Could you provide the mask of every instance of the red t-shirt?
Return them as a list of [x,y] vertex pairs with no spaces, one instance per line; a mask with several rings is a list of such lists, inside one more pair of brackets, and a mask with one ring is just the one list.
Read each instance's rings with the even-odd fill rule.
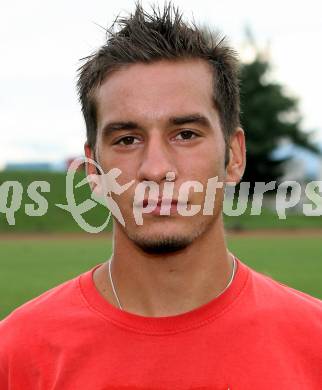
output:
[[19,308],[0,323],[0,390],[40,390],[167,389],[270,390],[274,389],[305,390],[322,390],[322,301],[279,283],[251,269],[238,259],[236,274],[232,284],[222,295],[197,309],[175,316],[157,318],[145,317],[121,311],[107,302],[95,288],[92,277],[92,270],[49,291]]

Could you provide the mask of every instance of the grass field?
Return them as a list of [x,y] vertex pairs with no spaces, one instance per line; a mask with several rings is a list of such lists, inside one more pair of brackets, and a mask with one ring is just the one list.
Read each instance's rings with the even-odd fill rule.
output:
[[[5,171],[0,173],[0,185],[5,182],[12,181],[17,181],[22,185],[23,191],[19,209],[14,213],[15,223],[13,226],[9,225],[4,213],[0,213],[0,233],[44,232],[77,232],[81,233],[82,230],[75,221],[70,213],[57,207],[56,204],[66,204],[66,173],[62,172],[25,172]],[[47,212],[43,216],[31,217],[26,214],[25,209],[26,205],[35,203],[28,195],[27,191],[30,184],[35,181],[44,181],[49,183],[50,187],[50,192],[42,194],[48,204]],[[92,209],[85,213],[84,217],[88,223],[94,226],[99,226],[105,222],[108,215],[108,210],[103,206],[99,204]],[[85,185],[73,191],[77,205],[83,201],[90,198],[90,191],[89,186]],[[84,173],[76,173],[75,178],[75,183],[79,183],[84,177]],[[7,200],[7,205],[10,205],[12,200],[12,189]],[[111,223],[106,230],[111,230]]]
[[[46,290],[89,269],[108,258],[111,252],[111,242],[105,238],[81,239],[48,239],[44,238],[40,240],[5,240],[1,240],[0,281],[0,318],[4,317],[16,307]],[[228,239],[230,249],[244,262],[259,271],[269,275],[284,283],[322,299],[322,247],[320,238],[303,236],[285,237],[279,237],[232,237]]]

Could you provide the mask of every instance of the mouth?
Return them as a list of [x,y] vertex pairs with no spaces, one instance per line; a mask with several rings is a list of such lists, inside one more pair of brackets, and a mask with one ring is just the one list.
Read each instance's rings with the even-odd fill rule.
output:
[[[178,200],[174,199],[160,199],[160,198],[157,200],[152,200],[148,201],[148,199],[144,199],[142,204],[143,208],[147,208],[149,204],[151,205],[155,205],[155,207],[152,206],[151,212],[146,213],[152,215],[165,216],[178,213]],[[182,205],[184,205],[183,202]]]

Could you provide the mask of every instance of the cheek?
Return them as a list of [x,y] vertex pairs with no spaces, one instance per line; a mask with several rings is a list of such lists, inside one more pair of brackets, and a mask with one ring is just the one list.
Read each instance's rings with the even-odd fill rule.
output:
[[[107,157],[101,158],[100,162],[101,166],[105,172],[109,171],[114,168],[118,168],[122,173],[117,177],[117,181],[120,185],[124,185],[129,182],[136,178],[136,174],[137,170],[135,164],[135,159],[129,157],[121,158],[125,156],[116,156],[112,153]],[[105,154],[106,157],[109,154]]]
[[208,179],[217,176],[223,178],[225,166],[224,163],[224,153],[215,149],[208,149],[203,150],[189,156],[189,159],[184,162],[182,158],[182,161],[181,159],[179,172],[181,172],[185,180],[196,180],[202,182],[202,183],[207,182]]
[[[218,182],[223,182],[224,180],[225,167],[224,158],[224,148],[220,149],[212,147],[213,148],[204,148],[204,150],[199,150],[198,153],[191,154],[189,160],[186,164],[181,164],[180,174],[181,172],[181,182],[188,181],[186,180],[196,181],[202,184],[203,192],[195,192],[192,188],[189,192],[189,198],[192,203],[196,204],[200,204],[204,201],[206,194],[208,180],[215,177],[218,177]],[[221,198],[222,196],[220,188],[217,188],[218,193],[217,198]],[[183,163],[183,160],[180,161]]]

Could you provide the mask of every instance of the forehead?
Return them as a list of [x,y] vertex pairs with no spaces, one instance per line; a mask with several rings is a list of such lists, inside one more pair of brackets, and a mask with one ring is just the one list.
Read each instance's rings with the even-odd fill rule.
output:
[[94,96],[97,108],[97,121],[120,119],[120,117],[129,116],[133,119],[143,118],[148,119],[155,119],[184,113],[199,112],[205,114],[210,110],[214,110],[213,99],[213,74],[210,66],[205,60],[161,61],[147,64],[138,63],[125,66],[109,75],[103,83],[97,90]]

